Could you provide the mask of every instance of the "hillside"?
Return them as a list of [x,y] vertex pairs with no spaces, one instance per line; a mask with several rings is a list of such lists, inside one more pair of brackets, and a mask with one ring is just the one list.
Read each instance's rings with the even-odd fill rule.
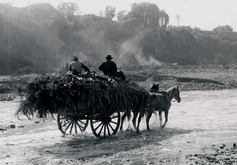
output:
[[0,33],[1,37],[0,42],[0,47],[1,67],[0,74],[13,73],[22,70],[26,69],[34,71],[49,71],[53,69],[57,64],[60,55],[55,56],[57,55],[54,53],[59,51],[61,42],[57,35],[58,34],[54,32],[58,29],[54,25],[56,21],[63,18],[61,14],[56,11],[53,7],[48,4],[42,4],[35,6],[36,5],[29,6],[25,8],[17,8],[6,6],[0,5]]

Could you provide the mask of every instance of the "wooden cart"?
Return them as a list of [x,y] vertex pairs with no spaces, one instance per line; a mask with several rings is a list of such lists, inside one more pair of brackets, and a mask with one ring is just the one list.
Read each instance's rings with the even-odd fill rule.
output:
[[78,96],[78,92],[74,93],[74,97],[70,100],[71,105],[68,106],[68,108],[60,111],[58,111],[57,121],[59,130],[64,134],[76,134],[80,133],[84,131],[88,128],[89,122],[90,124],[91,130],[96,137],[105,138],[116,134],[120,125],[120,113],[117,109],[112,109],[110,104],[105,102],[106,105],[104,109],[97,109],[95,105],[95,107],[88,107],[88,101],[87,97],[82,97]]

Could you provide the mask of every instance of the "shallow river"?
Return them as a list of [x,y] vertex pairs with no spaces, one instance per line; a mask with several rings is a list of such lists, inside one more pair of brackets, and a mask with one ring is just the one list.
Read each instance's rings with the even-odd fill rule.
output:
[[[200,92],[202,91],[192,92],[182,92],[182,103],[178,104],[174,104],[170,113],[170,118],[169,127],[177,127],[179,128],[193,130],[192,134],[189,134],[190,138],[192,137],[194,141],[195,140],[200,144],[211,143],[225,143],[232,142],[237,140],[237,90],[224,90],[220,91],[208,91]],[[195,136],[199,136],[199,139],[195,139]]]
[[169,114],[169,120],[165,129],[159,129],[158,116],[153,115],[150,122],[151,132],[146,131],[144,119],[142,121],[141,130],[141,134],[137,134],[133,132],[119,132],[113,137],[103,140],[98,140],[91,134],[89,129],[85,135],[62,137],[57,127],[56,121],[50,120],[43,123],[35,124],[34,121],[28,121],[26,118],[19,122],[13,115],[18,106],[19,102],[0,102],[0,109],[1,114],[0,121],[0,126],[8,125],[12,123],[16,124],[18,128],[0,132],[0,162],[11,164],[98,164],[190,164],[185,157],[188,154],[193,154],[202,152],[202,150],[211,146],[219,146],[223,144],[230,146],[234,143],[237,143],[237,90],[222,90],[220,91],[197,91],[181,92],[182,103],[173,102]]
[[[167,128],[176,128],[180,129],[191,130],[192,132],[187,134],[179,135],[167,140],[165,145],[161,146],[163,150],[168,152],[172,150],[172,151],[177,153],[180,152],[181,156],[177,159],[177,163],[181,164],[185,163],[184,156],[185,154],[192,153],[200,152],[201,149],[205,148],[210,148],[210,146],[220,146],[223,144],[230,146],[232,146],[232,144],[237,142],[237,90],[222,90],[220,91],[203,91],[181,92],[181,96],[182,100],[181,103],[173,103],[170,112],[169,120]],[[182,155],[181,152],[185,152]]]

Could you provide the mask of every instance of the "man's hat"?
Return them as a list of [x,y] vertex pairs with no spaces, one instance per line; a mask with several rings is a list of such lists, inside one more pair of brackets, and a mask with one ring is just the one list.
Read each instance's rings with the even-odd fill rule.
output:
[[113,59],[111,55],[107,55],[106,58],[107,59]]
[[78,60],[78,57],[75,55],[73,55],[73,60]]

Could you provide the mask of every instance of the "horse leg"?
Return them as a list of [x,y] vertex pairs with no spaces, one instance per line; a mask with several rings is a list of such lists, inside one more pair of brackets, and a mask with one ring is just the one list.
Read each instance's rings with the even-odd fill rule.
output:
[[140,113],[139,116],[138,121],[137,128],[136,132],[139,133],[139,127],[141,120],[142,116],[144,116],[144,114]]
[[134,116],[132,120],[132,122],[135,129],[136,127],[136,119],[138,114],[139,113],[134,111]]
[[162,111],[159,111],[159,115],[160,127],[162,126]]
[[147,130],[149,131],[150,130],[149,125],[149,121],[152,115],[152,112],[148,111],[148,114],[146,120]]
[[122,132],[123,128],[123,124],[126,117],[126,112],[125,112],[122,117],[121,120],[121,124],[120,129]]
[[167,122],[168,122],[168,110],[166,110],[164,111],[165,115],[165,121],[163,125],[162,126],[163,129],[165,127]]

